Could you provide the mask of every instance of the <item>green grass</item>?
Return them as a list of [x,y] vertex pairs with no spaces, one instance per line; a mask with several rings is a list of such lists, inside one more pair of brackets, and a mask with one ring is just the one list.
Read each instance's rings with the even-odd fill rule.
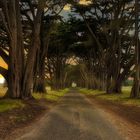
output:
[[[17,108],[21,108],[25,106],[25,104],[20,100],[5,99],[0,99],[0,112],[4,112]],[[5,94],[7,90],[7,88],[2,86],[0,86],[0,97],[2,98]]]
[[105,100],[108,100],[113,102],[117,102],[122,104],[133,105],[140,106],[140,99],[131,99],[130,97],[131,87],[123,87],[122,91],[124,92],[121,94],[105,94],[105,91],[93,90],[84,89],[80,89],[81,93],[86,94],[84,95],[88,95],[95,96],[97,98]]
[[33,96],[34,98],[39,100],[40,99],[44,98],[48,101],[56,102],[57,101],[62,97],[68,92],[68,89],[63,89],[65,90],[57,90],[59,91],[49,90],[48,89],[47,94],[34,93]]
[[[21,108],[25,106],[25,104],[20,100],[4,99],[0,99],[0,112],[4,112],[17,108]],[[55,102],[59,100],[60,98],[60,97],[64,96],[64,94],[69,90],[67,89],[63,89],[65,90],[54,91],[48,90],[48,93],[44,95],[45,94],[33,94],[33,95],[35,99],[40,99],[44,98],[48,100],[49,101]],[[7,90],[7,88],[5,87],[0,86],[0,98],[2,98],[5,94]]]
[[0,102],[0,112],[4,112],[17,108],[21,108],[25,106],[25,104],[20,100],[4,99],[1,99]]

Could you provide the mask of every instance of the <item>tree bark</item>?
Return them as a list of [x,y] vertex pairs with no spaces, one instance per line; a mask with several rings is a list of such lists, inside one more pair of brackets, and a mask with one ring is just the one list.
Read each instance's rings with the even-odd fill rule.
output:
[[34,69],[36,57],[37,52],[39,49],[41,44],[40,43],[40,37],[41,21],[41,17],[44,10],[45,0],[40,0],[38,4],[38,7],[36,15],[34,22],[33,33],[32,45],[29,49],[29,52],[28,52],[26,65],[24,73],[23,84],[23,89],[22,87],[23,93],[23,98],[30,98],[32,97],[31,93],[33,92],[34,74]]
[[41,61],[43,62],[40,61],[39,65],[38,74],[35,81],[34,88],[34,92],[35,92],[39,93],[37,92],[42,93],[47,93],[46,88],[45,72],[45,60],[45,59]]
[[10,94],[7,96],[10,96],[12,98],[21,98],[22,96],[21,88],[22,84],[21,82],[22,80],[22,74],[23,56],[23,52],[21,51],[23,46],[22,33],[21,19],[20,12],[19,1],[17,0],[9,0],[9,10],[8,8],[9,12],[6,14],[10,16],[8,18],[9,33],[10,31],[9,37],[10,41],[9,56],[9,70],[8,75],[9,73],[8,80],[8,91],[10,91],[6,94]]
[[138,32],[139,28],[139,13],[138,15],[139,11],[139,1],[137,0],[135,0],[135,71],[136,69],[135,74],[133,88],[132,87],[131,96],[133,98],[140,98],[140,53],[139,38],[139,30]]

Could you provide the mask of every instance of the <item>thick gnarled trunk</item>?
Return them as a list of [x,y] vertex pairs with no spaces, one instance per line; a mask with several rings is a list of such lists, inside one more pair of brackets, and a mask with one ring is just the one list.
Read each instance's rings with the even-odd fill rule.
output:
[[138,9],[139,5],[139,1],[137,0],[135,0],[135,74],[133,87],[131,93],[131,97],[134,98],[140,98],[140,52],[139,37],[139,7]]
[[40,0],[38,4],[38,7],[35,19],[34,20],[34,24],[32,36],[33,36],[32,40],[32,44],[30,48],[29,49],[27,57],[27,60],[24,73],[23,82],[22,90],[23,92],[23,98],[30,98],[32,97],[31,93],[33,92],[34,76],[34,70],[36,58],[37,52],[40,48],[41,43],[40,40],[41,23],[41,20],[42,14],[44,10],[45,0]]
[[8,80],[8,89],[7,96],[11,97],[12,98],[21,98],[22,96],[21,85],[22,87],[22,74],[23,58],[23,48],[22,31],[20,11],[19,5],[19,1],[17,0],[9,0],[9,10],[8,14],[9,16],[9,20],[6,21],[8,21],[9,29],[10,48],[9,49],[9,59]]

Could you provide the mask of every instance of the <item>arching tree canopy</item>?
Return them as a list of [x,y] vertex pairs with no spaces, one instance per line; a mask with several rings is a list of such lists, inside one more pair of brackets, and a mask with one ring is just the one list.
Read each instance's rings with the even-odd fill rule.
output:
[[[139,14],[140,12],[138,0],[124,0],[126,1],[118,0],[107,1],[101,0],[91,0],[87,3],[83,4],[82,2],[70,0],[66,1],[60,0],[54,0],[50,1],[46,0],[0,0],[0,55],[7,64],[8,66],[8,70],[0,66],[0,72],[5,78],[8,84],[8,89],[7,96],[14,98],[30,98],[33,91],[47,92],[46,91],[45,87],[47,83],[56,89],[63,88],[69,85],[73,78],[69,75],[75,75],[75,77],[80,76],[77,81],[80,86],[95,89],[106,90],[107,93],[121,93],[121,88],[125,80],[129,77],[134,78],[134,83],[131,95],[131,97],[139,97],[140,83],[140,74],[139,26]],[[67,5],[69,5],[68,11],[65,11]],[[68,63],[71,59],[72,63]],[[70,65],[78,65],[74,67]],[[68,12],[70,14],[66,16]],[[64,13],[62,17],[62,12]]]

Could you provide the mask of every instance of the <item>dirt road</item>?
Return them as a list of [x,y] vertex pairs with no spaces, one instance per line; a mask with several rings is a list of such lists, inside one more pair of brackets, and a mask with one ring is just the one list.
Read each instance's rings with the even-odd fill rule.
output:
[[65,96],[55,108],[50,111],[50,113],[45,116],[38,122],[34,126],[33,130],[28,130],[30,131],[26,134],[25,134],[16,140],[123,140],[123,138],[119,135],[117,131],[114,127],[104,115],[104,114],[94,107],[89,102],[84,96],[80,94],[75,91],[72,91],[66,95]]

